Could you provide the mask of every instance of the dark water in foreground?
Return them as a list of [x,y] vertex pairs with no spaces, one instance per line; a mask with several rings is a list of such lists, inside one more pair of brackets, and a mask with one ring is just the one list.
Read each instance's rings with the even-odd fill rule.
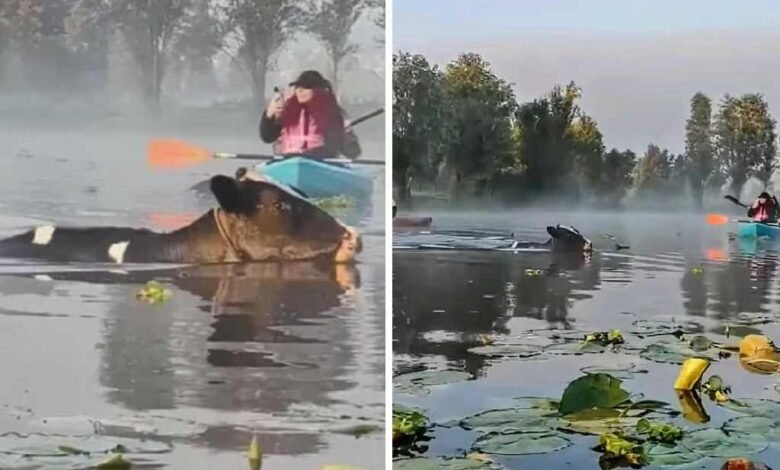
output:
[[[425,369],[468,372],[473,379],[426,387],[427,391],[394,390],[394,403],[423,409],[435,426],[426,456],[462,456],[470,452],[479,434],[446,424],[487,410],[516,407],[518,397],[545,397],[559,400],[568,383],[583,375],[582,368],[615,367],[646,371],[628,375],[621,386],[632,393],[642,393],[645,398],[665,401],[680,410],[673,388],[679,365],[651,361],[629,352],[586,354],[543,354],[530,358],[492,357],[471,353],[467,349],[484,344],[486,338],[498,341],[535,344],[545,332],[528,332],[548,329],[599,331],[617,328],[629,333],[646,320],[670,323],[692,322],[693,329],[715,341],[735,344],[742,335],[759,332],[776,341],[780,338],[778,260],[780,245],[730,241],[728,234],[734,227],[708,227],[702,215],[628,214],[578,214],[527,212],[507,212],[499,214],[432,214],[436,229],[487,229],[497,232],[514,232],[516,239],[546,241],[545,225],[572,224],[593,240],[597,251],[592,258],[553,256],[548,253],[528,253],[395,249],[393,256],[393,329],[394,375]],[[567,435],[574,445],[553,453],[519,456],[491,455],[491,459],[509,469],[598,469],[599,453],[589,450],[599,442],[595,436]],[[778,376],[748,373],[734,357],[713,363],[705,376],[718,373],[732,388],[732,397],[779,400]],[[737,415],[704,398],[704,408],[712,420],[704,426],[679,419],[675,422],[690,430],[717,426]],[[754,458],[772,466],[780,462],[780,443],[776,442]],[[684,468],[719,469],[726,459],[712,459]],[[413,243],[415,235],[396,230],[394,245]],[[628,250],[616,250],[615,243],[631,246]],[[724,336],[726,324],[730,327],[730,339]]]
[[[129,454],[131,462],[160,464],[169,469],[247,469],[246,453],[253,434],[258,436],[266,469],[316,469],[328,464],[353,465],[368,469],[383,468],[384,372],[384,186],[381,172],[376,178],[373,210],[360,225],[365,248],[355,269],[323,270],[306,264],[193,267],[123,267],[123,272],[102,266],[34,266],[3,259],[0,272],[0,468],[17,468],[21,459],[1,452],[20,447],[34,448],[36,453],[66,445],[86,447],[82,440],[70,445],[63,436],[99,435],[91,448],[104,450],[120,442],[130,449],[160,452]],[[146,166],[145,149],[147,135],[120,132],[107,125],[100,133],[93,124],[36,132],[21,126],[0,130],[0,235],[12,234],[44,221],[61,225],[120,225],[171,230],[181,215],[200,214],[212,206],[211,199],[200,199],[186,189],[215,173],[234,174],[237,162],[215,162],[177,171],[152,171]],[[183,137],[210,148],[261,151],[251,133],[245,141],[228,134],[183,135],[171,131],[161,136]],[[173,295],[167,303],[152,305],[137,301],[134,292],[152,278],[164,283]],[[88,458],[51,456],[40,468],[76,468]],[[42,433],[26,439],[15,434]]]

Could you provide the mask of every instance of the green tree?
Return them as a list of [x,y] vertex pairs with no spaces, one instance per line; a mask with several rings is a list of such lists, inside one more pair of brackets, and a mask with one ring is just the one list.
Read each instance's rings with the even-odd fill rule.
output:
[[750,176],[758,176],[766,185],[775,167],[776,155],[776,145],[775,122],[769,111],[768,105],[761,94],[747,94],[737,98],[725,95],[715,120],[715,146],[720,168],[724,175],[731,179],[730,186],[731,192],[737,194]]
[[687,169],[687,174],[694,203],[697,208],[701,208],[703,203],[703,194],[704,188],[710,179],[715,168],[712,131],[712,111],[711,100],[705,95],[697,92],[692,98],[690,104],[690,116],[686,124],[685,159],[684,164]]
[[635,154],[631,150],[626,150],[622,152],[614,148],[608,152],[604,156],[602,180],[603,187],[601,192],[602,196],[610,205],[615,206],[619,204],[632,184],[632,174],[637,163]]
[[251,78],[253,96],[257,106],[264,106],[267,74],[272,59],[282,46],[305,26],[309,12],[302,7],[302,2],[294,0],[228,0],[219,8],[224,19],[224,35],[237,42],[239,60]]
[[332,66],[331,78],[333,87],[338,89],[340,77],[340,65],[345,58],[357,52],[358,45],[350,41],[352,30],[355,24],[369,5],[366,0],[322,0],[321,4],[312,11],[309,22],[309,31],[322,42],[331,60]]
[[601,190],[602,176],[604,169],[604,156],[605,148],[603,142],[603,137],[595,121],[589,116],[583,114],[571,124],[568,132],[571,136],[575,164],[581,179],[581,184],[593,191]]
[[411,195],[411,184],[414,179],[431,180],[436,177],[436,172],[441,161],[441,148],[446,117],[444,113],[444,97],[441,80],[442,76],[441,72],[435,65],[431,66],[423,56],[400,52],[393,56],[393,179],[400,202],[408,202]]
[[452,200],[456,200],[465,194],[467,184],[484,185],[491,180],[497,168],[496,163],[509,160],[513,150],[511,120],[517,105],[510,85],[492,73],[490,65],[477,54],[461,54],[458,59],[448,64],[442,79],[449,116],[449,132],[458,138],[449,140],[446,152],[446,165],[451,184],[450,191]]
[[192,5],[192,0],[170,0],[166,1],[148,0],[78,0],[75,9],[79,12],[70,23],[70,29],[76,33],[93,34],[102,30],[117,31],[122,35],[138,70],[142,93],[149,109],[155,110],[159,108],[162,92],[162,84],[173,47],[178,37],[184,30]]
[[634,185],[638,194],[649,193],[651,192],[659,194],[667,189],[666,183],[670,177],[671,171],[671,157],[669,153],[666,149],[663,150],[655,144],[649,144],[644,155],[638,162],[635,168],[634,175]]
[[581,112],[577,103],[581,95],[581,91],[573,81],[564,88],[556,86],[546,97],[521,105],[516,114],[515,124],[519,129],[516,134],[520,136],[518,153],[525,170],[526,181],[531,189],[536,192],[551,191],[559,191],[566,188],[564,183],[575,169],[574,135],[572,133],[572,124]]

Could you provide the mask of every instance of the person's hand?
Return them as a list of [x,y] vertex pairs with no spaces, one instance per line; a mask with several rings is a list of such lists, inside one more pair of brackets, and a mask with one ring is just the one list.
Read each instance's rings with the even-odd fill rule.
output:
[[267,108],[266,113],[267,117],[272,119],[277,118],[281,115],[283,108],[285,98],[282,93],[277,90],[273,98],[269,104]]

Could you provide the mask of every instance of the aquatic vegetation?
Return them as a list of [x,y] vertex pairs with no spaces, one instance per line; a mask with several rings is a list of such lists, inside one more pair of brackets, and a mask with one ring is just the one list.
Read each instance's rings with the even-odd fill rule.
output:
[[646,451],[642,445],[625,437],[613,434],[602,434],[599,438],[599,445],[593,449],[604,453],[604,460],[611,461],[619,460],[620,464],[624,462],[630,465],[643,465],[647,463]]
[[398,405],[393,405],[393,426],[392,430],[393,452],[394,455],[411,455],[426,450],[419,446],[419,442],[425,440],[425,435],[429,426],[429,421],[421,412],[403,407]]
[[[703,463],[709,459],[722,459],[755,454],[780,441],[780,403],[764,400],[730,398],[731,389],[719,375],[705,376],[712,364],[738,353],[741,364],[753,360],[753,367],[778,370],[780,364],[774,344],[765,336],[749,333],[738,342],[722,344],[702,334],[704,328],[695,322],[668,320],[636,320],[626,334],[616,329],[596,331],[562,329],[530,330],[519,337],[493,336],[489,344],[477,343],[468,353],[511,361],[550,360],[554,355],[599,353],[608,355],[602,365],[589,365],[579,370],[584,374],[569,381],[559,397],[518,397],[508,405],[484,410],[456,420],[431,425],[424,430],[434,432],[436,428],[457,428],[473,433],[473,441],[464,450],[490,456],[516,456],[555,453],[586,440],[599,455],[602,468],[633,467],[671,467]],[[666,383],[673,385],[678,402],[674,406],[662,401],[650,400],[626,387],[623,381],[648,372],[633,360],[638,357],[660,363],[680,365],[678,376]],[[400,375],[402,386],[415,388],[474,379],[468,373],[452,371],[438,371],[430,375],[417,373]],[[455,456],[451,459],[422,459],[425,448],[421,447],[405,467],[397,461],[395,468],[481,468],[495,468]],[[702,402],[703,397],[734,414],[722,425],[707,427],[710,418]]]
[[247,456],[249,464],[251,470],[259,470],[262,466],[262,453],[259,444],[255,435],[253,435],[247,452]]
[[480,437],[473,445],[473,449],[486,453],[500,455],[519,455],[544,454],[558,451],[572,445],[572,442],[558,433],[552,432],[502,432],[490,433]]
[[584,342],[583,346],[590,344],[595,344],[606,347],[607,346],[614,346],[624,344],[625,340],[619,329],[614,329],[607,331],[597,332],[591,333],[585,336]]
[[312,199],[313,203],[322,209],[332,214],[347,212],[355,208],[356,205],[354,199],[344,195],[335,196],[326,198],[316,198]]
[[426,371],[413,372],[396,376],[393,379],[394,389],[399,392],[412,395],[419,394],[427,394],[431,390],[427,387],[458,382],[471,379],[472,375],[466,372],[458,371],[446,371],[424,370]]
[[162,303],[168,300],[172,296],[171,292],[158,282],[153,280],[147,282],[145,286],[136,291],[136,299],[147,303],[154,304]]
[[639,434],[644,434],[648,435],[648,439],[660,443],[673,444],[681,439],[683,435],[683,430],[679,427],[668,423],[653,421],[643,418],[637,424],[636,429]]
[[499,470],[503,468],[491,462],[469,456],[464,457],[452,458],[428,458],[418,457],[410,459],[398,460],[394,462],[393,467],[396,470]]

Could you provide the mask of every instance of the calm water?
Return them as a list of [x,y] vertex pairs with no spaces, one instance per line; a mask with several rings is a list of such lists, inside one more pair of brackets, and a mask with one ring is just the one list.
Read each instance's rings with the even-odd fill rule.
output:
[[[600,331],[616,328],[630,332],[638,320],[694,321],[697,331],[718,342],[736,343],[741,335],[759,331],[776,340],[780,337],[776,307],[780,299],[777,272],[779,246],[729,241],[729,227],[707,227],[703,215],[542,213],[529,211],[488,214],[432,213],[436,229],[481,229],[514,234],[516,239],[546,241],[545,225],[572,224],[592,240],[597,251],[591,259],[536,253],[523,253],[395,249],[393,256],[393,329],[394,375],[423,369],[465,371],[475,379],[428,387],[429,393],[394,393],[394,402],[423,409],[433,423],[442,424],[488,410],[515,406],[517,397],[547,397],[559,400],[567,384],[582,375],[581,368],[635,365],[645,371],[625,380],[622,387],[633,393],[643,393],[646,398],[667,401],[680,410],[672,387],[680,366],[655,362],[624,353],[583,354],[549,354],[529,360],[505,358],[497,359],[467,352],[469,348],[482,344],[483,338],[500,338],[532,343],[534,335],[528,330],[553,329]],[[551,469],[598,468],[597,437],[570,436],[575,445],[554,453],[519,457],[493,456],[495,461],[511,469],[544,468]],[[732,388],[732,397],[780,399],[777,376],[750,374],[733,358],[713,363],[706,375],[719,374]],[[436,426],[427,456],[461,456],[469,452],[478,434],[460,428]],[[715,427],[735,414],[705,399],[704,406],[711,419],[707,426]],[[736,327],[738,315],[766,315],[770,323]],[[770,465],[780,461],[779,447],[772,447],[755,458]],[[413,243],[416,235],[397,231],[393,244]],[[725,458],[698,464],[690,468],[719,469]],[[724,337],[726,323],[731,325],[731,339]],[[543,270],[541,275],[528,275],[526,269]],[[690,430],[702,426],[679,421]],[[615,244],[630,245],[628,250],[617,250]]]
[[[365,248],[355,269],[323,270],[306,264],[191,267],[163,266],[127,266],[124,271],[108,271],[102,266],[36,266],[3,259],[0,269],[0,368],[3,376],[0,391],[0,451],[27,443],[12,434],[36,432],[44,445],[59,445],[55,435],[100,435],[148,440],[164,449],[161,453],[139,455],[134,461],[164,464],[165,468],[247,469],[246,453],[253,433],[257,436],[264,454],[263,469],[313,469],[328,464],[356,465],[368,469],[383,468],[384,368],[384,175],[378,172],[372,211],[360,222]],[[148,136],[182,138],[219,151],[267,151],[254,139],[256,122],[231,131],[207,127],[182,134],[174,123],[156,132],[130,132],[122,127],[154,129],[153,123],[116,121],[32,125],[5,121],[0,129],[0,232],[4,236],[43,222],[61,225],[119,225],[171,229],[183,218],[207,211],[213,202],[186,189],[218,172],[233,175],[239,162],[213,162],[178,171],[154,171],[146,167],[145,148]],[[164,283],[173,295],[167,303],[152,306],[135,300],[135,291],[152,278]],[[367,158],[382,158],[380,142],[367,142]],[[19,459],[0,457],[0,468],[14,468]],[[54,458],[45,467],[77,461],[77,457]]]

